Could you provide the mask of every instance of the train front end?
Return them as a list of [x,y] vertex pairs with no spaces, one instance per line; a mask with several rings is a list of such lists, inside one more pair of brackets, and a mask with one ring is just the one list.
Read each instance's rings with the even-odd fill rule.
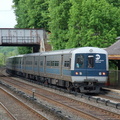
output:
[[108,56],[106,51],[102,49],[98,48],[90,47],[85,47],[75,50],[73,54],[74,60],[72,68],[73,68],[72,73],[72,81],[75,87],[78,88],[79,88],[80,92],[87,93],[98,93],[100,92],[100,88],[107,82],[108,76]]

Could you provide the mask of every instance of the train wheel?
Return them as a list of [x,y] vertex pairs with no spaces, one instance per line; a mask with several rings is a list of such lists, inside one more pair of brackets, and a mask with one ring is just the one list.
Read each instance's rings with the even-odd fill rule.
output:
[[73,90],[73,85],[71,84],[69,84],[69,86],[67,86],[68,93],[69,92]]
[[71,90],[71,88],[69,87],[67,87],[67,91],[70,92]]
[[46,85],[48,85],[48,81],[46,79],[44,83]]
[[75,90],[75,92],[80,92],[79,88],[74,88]]

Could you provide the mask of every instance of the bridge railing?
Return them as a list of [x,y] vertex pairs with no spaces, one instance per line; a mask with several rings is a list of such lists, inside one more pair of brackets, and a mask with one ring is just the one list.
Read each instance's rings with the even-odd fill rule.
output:
[[10,46],[17,44],[15,45],[28,44],[39,44],[40,46],[41,42],[42,42],[46,40],[46,31],[42,29],[26,29],[10,28],[0,28],[0,43],[1,47],[3,45],[8,45],[6,44],[12,45]]
[[40,44],[40,37],[24,36],[25,37],[19,36],[2,36],[2,44],[23,44],[21,43],[26,44]]

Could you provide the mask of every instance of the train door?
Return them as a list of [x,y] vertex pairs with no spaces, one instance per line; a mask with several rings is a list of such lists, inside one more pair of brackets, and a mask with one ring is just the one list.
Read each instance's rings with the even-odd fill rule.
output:
[[23,60],[24,60],[24,73],[26,74],[27,69],[26,66],[27,68],[26,59],[26,55]]
[[37,66],[37,75],[39,75],[39,56],[40,55],[36,56]]
[[95,68],[94,67],[94,55],[88,55],[87,58],[87,69]]
[[21,63],[20,61],[21,65],[21,73],[23,73],[23,57],[21,57]]
[[[93,54],[88,54],[86,60],[87,58],[86,63],[87,61],[86,66],[86,81],[88,78],[88,76],[91,77],[93,76],[93,72],[92,72],[94,68],[95,70],[95,58]],[[93,79],[94,79],[94,78],[93,77]]]
[[33,74],[36,75],[37,71],[37,63],[36,56],[33,56]]
[[31,67],[31,71],[30,74],[34,74],[34,61],[35,63],[34,59],[35,60],[34,56],[31,56],[30,58],[31,62],[30,60],[31,64],[30,62]]
[[38,56],[36,55],[35,54],[34,58],[33,62],[34,60],[33,67],[34,67],[33,70],[35,75],[38,75]]
[[43,67],[44,75],[46,75],[46,56],[44,56],[44,61],[43,59],[44,63],[43,62],[44,65]]
[[63,76],[63,55],[61,55],[61,63],[60,67],[61,65],[60,70],[61,76]]
[[24,75],[25,71],[25,64],[26,66],[25,61],[25,57],[23,55],[22,62],[22,72]]

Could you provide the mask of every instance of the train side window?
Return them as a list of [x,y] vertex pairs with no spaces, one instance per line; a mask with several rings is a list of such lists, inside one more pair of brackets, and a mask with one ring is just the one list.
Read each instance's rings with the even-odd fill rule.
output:
[[47,66],[59,66],[59,61],[47,61]]
[[24,60],[22,60],[22,64],[24,65]]
[[47,66],[51,66],[51,61],[47,61]]
[[59,66],[59,61],[55,61],[55,66]]
[[40,61],[40,66],[43,66],[43,61]]
[[75,67],[78,68],[83,68],[84,66],[84,56],[79,54],[80,55],[76,55]]
[[32,65],[32,61],[26,61],[26,65]]
[[54,66],[55,61],[51,61],[51,66]]
[[92,55],[88,55],[88,68],[93,68],[94,66],[94,56]]
[[35,61],[35,65],[37,65],[37,61]]
[[70,61],[64,61],[64,67],[69,67],[70,65]]

